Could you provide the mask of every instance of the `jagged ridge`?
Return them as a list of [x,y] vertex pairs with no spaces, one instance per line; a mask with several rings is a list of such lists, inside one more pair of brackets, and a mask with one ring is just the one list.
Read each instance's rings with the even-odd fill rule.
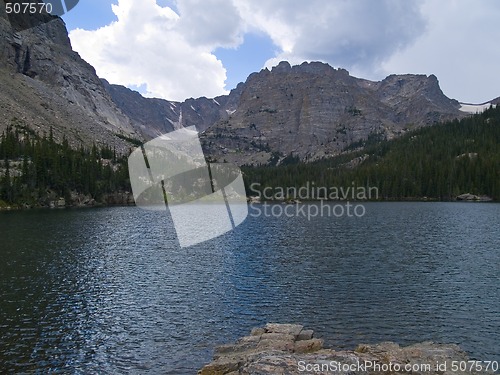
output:
[[[8,17],[5,10],[5,0],[0,0],[0,105],[2,115],[0,119],[0,131],[13,124],[29,127],[41,134],[49,132],[49,126],[53,126],[54,138],[61,140],[64,135],[74,146],[82,144],[90,145],[94,142],[116,146],[118,150],[127,151],[130,145],[115,134],[125,137],[138,137],[130,121],[114,103],[97,76],[94,68],[83,60],[72,48],[64,22],[60,18],[47,15],[21,15],[17,17]],[[27,28],[31,23],[33,27]]]
[[304,161],[310,161],[339,154],[348,147],[372,136],[381,139],[391,139],[410,129],[431,125],[437,122],[466,116],[460,109],[460,103],[445,96],[440,89],[438,79],[433,75],[392,75],[379,82],[375,82],[353,77],[344,69],[335,69],[327,64],[316,62],[292,66],[286,62],[282,62],[270,71],[266,69],[252,75],[228,95],[210,99],[205,98],[189,99],[182,103],[143,98],[138,93],[117,85],[105,85],[118,107],[138,124],[145,135],[150,138],[183,126],[196,126],[201,133],[204,149],[210,157],[239,164],[265,164],[281,160],[290,155],[295,156]]
[[[130,148],[129,138],[149,139],[181,127],[194,125],[202,134],[203,147],[210,158],[242,164],[259,164],[278,163],[290,154],[304,161],[310,161],[335,155],[369,137],[388,139],[401,135],[407,130],[467,115],[459,110],[460,103],[443,95],[436,76],[414,75],[392,75],[378,83],[353,77],[345,69],[334,69],[327,64],[315,62],[292,66],[284,61],[271,70],[265,69],[252,75],[229,94],[212,99],[203,98],[189,99],[181,103],[158,99],[144,98],[138,93],[98,78],[94,68],[83,60],[72,49],[64,23],[60,18],[42,14],[40,20],[7,17],[5,10],[5,0],[0,0],[0,111],[0,131],[13,123],[29,127],[40,133],[47,132],[53,125],[55,140],[66,136],[72,145],[99,143],[111,145],[124,152]],[[34,27],[26,29],[32,22]]]

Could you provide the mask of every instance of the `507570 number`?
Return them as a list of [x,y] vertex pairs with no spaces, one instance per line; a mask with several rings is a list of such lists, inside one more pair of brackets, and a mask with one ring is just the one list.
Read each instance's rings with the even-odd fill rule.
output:
[[24,3],[14,3],[5,3],[6,9],[6,14],[30,14],[41,13],[45,10],[46,13],[52,13],[53,8],[51,3],[42,3],[44,2],[32,3],[28,2]]

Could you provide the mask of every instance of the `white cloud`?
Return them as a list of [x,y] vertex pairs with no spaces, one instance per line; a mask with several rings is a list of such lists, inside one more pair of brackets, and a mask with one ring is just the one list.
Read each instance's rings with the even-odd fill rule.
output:
[[424,15],[429,21],[428,31],[411,47],[392,56],[382,65],[385,72],[398,73],[409,72],[416,73],[435,74],[440,81],[441,88],[446,95],[464,102],[481,103],[492,99],[500,95],[500,76],[497,72],[500,61],[500,51],[497,47],[497,42],[500,38],[500,29],[497,24],[500,17],[500,3],[494,0],[480,2],[471,0],[449,1],[438,1],[428,0],[422,8]]
[[264,30],[281,49],[282,53],[268,61],[268,66],[274,64],[281,59],[296,62],[307,60],[318,60],[353,70],[370,72],[376,70],[384,59],[415,40],[425,29],[425,21],[420,12],[418,1],[379,0],[381,1],[365,0],[350,1],[344,0],[325,1],[321,0],[279,0],[260,2],[245,0],[235,0],[245,18],[256,27]]
[[95,67],[99,76],[103,77],[114,83],[129,86],[146,86],[147,95],[182,101],[188,97],[213,96],[225,93],[224,86],[226,71],[222,64],[208,48],[189,43],[179,29],[180,17],[168,7],[159,7],[154,0],[119,0],[117,5],[113,5],[113,11],[119,20],[107,26],[94,31],[89,31],[78,29],[71,31],[70,36],[74,48],[81,53],[83,58]]
[[236,47],[243,42],[243,33],[245,28],[245,24],[241,18],[238,10],[231,1],[225,0],[182,0],[176,2],[180,15],[180,21],[178,25],[178,30],[186,39],[191,45],[202,46],[210,50],[214,50],[218,47]]
[[381,79],[392,73],[417,73],[436,74],[446,95],[465,101],[485,101],[499,95],[500,77],[496,72],[500,58],[500,49],[495,47],[495,41],[500,39],[500,29],[497,25],[500,14],[500,5],[497,1],[449,0],[444,1],[424,0],[409,1],[397,0],[208,0],[176,0],[176,14],[171,8],[158,6],[155,0],[118,0],[118,4],[112,7],[119,20],[96,31],[73,30],[70,34],[75,49],[97,69],[98,74],[112,82],[130,86],[146,86],[149,95],[178,100],[201,96],[213,97],[224,93],[225,68],[213,53],[218,47],[237,48],[243,41],[244,34],[249,32],[266,33],[277,47],[276,56],[262,56],[269,68],[284,59],[296,65],[306,61],[324,61],[333,66],[347,68],[353,75],[371,79]]

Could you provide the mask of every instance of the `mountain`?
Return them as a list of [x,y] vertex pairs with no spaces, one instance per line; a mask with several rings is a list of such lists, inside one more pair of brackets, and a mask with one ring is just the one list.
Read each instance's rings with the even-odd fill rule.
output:
[[271,70],[265,69],[251,75],[228,94],[214,98],[190,98],[181,103],[161,99],[147,98],[125,87],[111,84],[97,76],[94,68],[73,51],[64,23],[60,18],[47,15],[9,17],[5,11],[5,0],[0,1],[0,132],[8,126],[27,127],[43,135],[53,130],[54,139],[60,141],[66,136],[71,146],[98,144],[112,146],[124,154],[135,144],[182,127],[194,125],[200,131],[204,150],[211,159],[226,160],[240,165],[279,164],[289,157],[307,162],[340,154],[348,150],[358,148],[373,140],[394,138],[411,129],[432,125],[440,121],[467,116],[459,102],[444,96],[434,75],[392,75],[378,82],[353,77],[345,69],[335,69],[324,63],[314,62],[293,66],[284,61]]
[[[376,188],[376,192],[370,192],[370,199],[413,200],[491,200],[500,201],[500,136],[500,107],[486,109],[481,113],[427,127],[416,129],[389,141],[379,141],[368,144],[362,149],[325,159],[305,164],[291,161],[278,166],[242,167],[247,188],[251,194],[269,198],[272,194],[276,194],[276,199],[283,198],[282,190],[268,187],[294,187],[296,193],[302,187],[313,187],[305,194],[322,194],[332,199],[337,199],[335,187],[363,187]],[[333,187],[332,194],[319,192],[318,187]],[[292,188],[288,199],[307,199],[302,195],[298,197]],[[257,187],[251,187],[254,182],[258,182]]]
[[5,0],[0,0],[0,111],[0,132],[9,126],[27,127],[41,134],[48,134],[51,126],[55,139],[61,141],[64,136],[73,146],[90,145],[94,142],[113,146],[126,153],[131,144],[124,139],[142,137],[134,128],[132,121],[116,106],[92,66],[85,62],[72,48],[64,22],[59,18],[47,14],[7,16],[5,9]]
[[208,99],[204,97],[195,99],[191,98],[183,102],[167,101],[167,100],[152,98],[146,98],[137,92],[129,89],[123,86],[109,84],[104,78],[102,82],[115,103],[134,123],[135,128],[147,137],[152,138],[179,128],[189,126],[195,126],[200,132],[205,130],[221,119],[227,117],[227,113],[235,110],[239,99],[239,88],[233,90],[230,95],[220,96],[213,99]]
[[435,76],[415,75],[392,75],[379,82],[356,78],[343,69],[335,69],[327,64],[315,62],[292,66],[286,62],[282,62],[271,70],[265,69],[250,76],[228,95],[210,99],[205,98],[189,99],[182,103],[156,99],[145,99],[138,93],[121,86],[104,84],[116,105],[135,122],[140,124],[140,129],[146,137],[152,137],[185,126],[195,126],[201,133],[202,144],[207,155],[216,160],[224,160],[238,164],[276,164],[288,157],[294,157],[306,162],[336,155],[346,150],[361,146],[369,139],[392,139],[411,129],[432,125],[438,122],[465,116],[458,101],[450,99],[444,95]]
[[237,109],[226,119],[221,120],[205,132],[203,138],[207,152],[215,158],[222,158],[240,164],[263,164],[279,161],[292,156],[304,161],[310,161],[339,154],[344,150],[359,145],[369,139],[391,139],[411,129],[432,125],[440,121],[463,117],[458,101],[447,98],[443,93],[435,76],[415,75],[391,75],[378,83],[353,77],[345,69],[335,69],[326,64],[314,62],[291,67],[287,62],[282,62],[270,71],[266,69],[251,75],[244,84]]

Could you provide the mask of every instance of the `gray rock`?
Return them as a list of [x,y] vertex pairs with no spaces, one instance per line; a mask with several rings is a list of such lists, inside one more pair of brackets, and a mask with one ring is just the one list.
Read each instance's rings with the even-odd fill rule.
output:
[[310,353],[315,352],[323,348],[323,340],[321,339],[311,339],[309,340],[303,340],[295,342],[294,352],[299,353]]
[[228,374],[234,371],[235,373],[241,367],[241,363],[237,360],[227,360],[227,359],[212,363],[204,367],[199,373],[201,375],[217,375]]
[[258,343],[257,348],[260,351],[268,350],[269,351],[278,351],[293,352],[294,350],[294,341],[292,340],[269,339],[263,339]]
[[63,198],[59,198],[56,202],[56,207],[59,208],[65,208],[66,206],[66,200]]
[[[0,0],[0,100],[1,106],[0,131],[11,124],[29,127],[42,135],[49,132],[49,126],[53,125],[54,139],[61,141],[64,135],[72,146],[91,145],[95,142],[114,145],[118,151],[127,151],[131,145],[115,134],[138,138],[131,121],[114,103],[97,76],[94,68],[84,61],[72,48],[64,22],[58,17],[47,15],[8,17],[5,12],[5,2]],[[38,22],[37,18],[44,18]]]
[[[204,146],[211,156],[239,164],[280,163],[286,156],[293,155],[304,161],[309,161],[338,154],[348,146],[367,139],[370,135],[386,140],[404,134],[408,129],[431,125],[438,121],[462,117],[466,115],[459,111],[460,103],[443,95],[436,76],[414,75],[391,75],[379,83],[353,77],[344,69],[335,69],[326,64],[314,62],[291,67],[288,63],[283,62],[270,71],[265,69],[248,77],[241,91],[236,111],[226,118],[222,118],[204,133]],[[219,145],[228,150],[227,154],[221,154]]]
[[312,339],[314,334],[314,331],[312,330],[302,330],[297,337],[297,341],[308,340]]
[[[386,342],[375,345],[359,345],[355,351],[338,351],[334,349],[322,349],[322,340],[315,339],[290,341],[291,337],[300,338],[300,333],[296,336],[289,334],[296,331],[296,325],[282,325],[274,323],[266,326],[266,330],[277,331],[242,338],[238,341],[240,344],[224,346],[223,350],[218,349],[214,361],[201,369],[197,374],[208,375],[239,374],[244,375],[269,375],[282,374],[297,375],[306,373],[323,374],[378,375],[394,374],[431,375],[455,374],[466,375],[493,374],[489,372],[468,371],[456,373],[451,371],[451,361],[468,361],[468,356],[455,344],[437,344],[430,342],[420,343],[404,347],[392,342]],[[259,345],[242,351],[241,343],[255,343]],[[311,331],[302,331],[304,336],[309,336]],[[263,336],[270,338],[262,340]],[[293,344],[292,349],[287,345]],[[236,352],[229,349],[234,347]],[[333,369],[332,364],[338,367]]]
[[267,333],[271,333],[280,334],[290,335],[296,338],[300,333],[303,329],[303,325],[290,324],[286,324],[268,323],[264,328]]
[[251,330],[251,335],[254,336],[260,336],[266,332],[264,328],[255,328]]
[[462,194],[458,196],[457,195],[457,200],[472,201],[479,200],[479,197],[475,195],[468,193],[464,194]]
[[457,200],[462,201],[474,201],[485,202],[489,202],[493,200],[492,198],[484,195],[480,196],[471,194],[469,193],[465,193],[467,194],[462,194],[456,197]]

